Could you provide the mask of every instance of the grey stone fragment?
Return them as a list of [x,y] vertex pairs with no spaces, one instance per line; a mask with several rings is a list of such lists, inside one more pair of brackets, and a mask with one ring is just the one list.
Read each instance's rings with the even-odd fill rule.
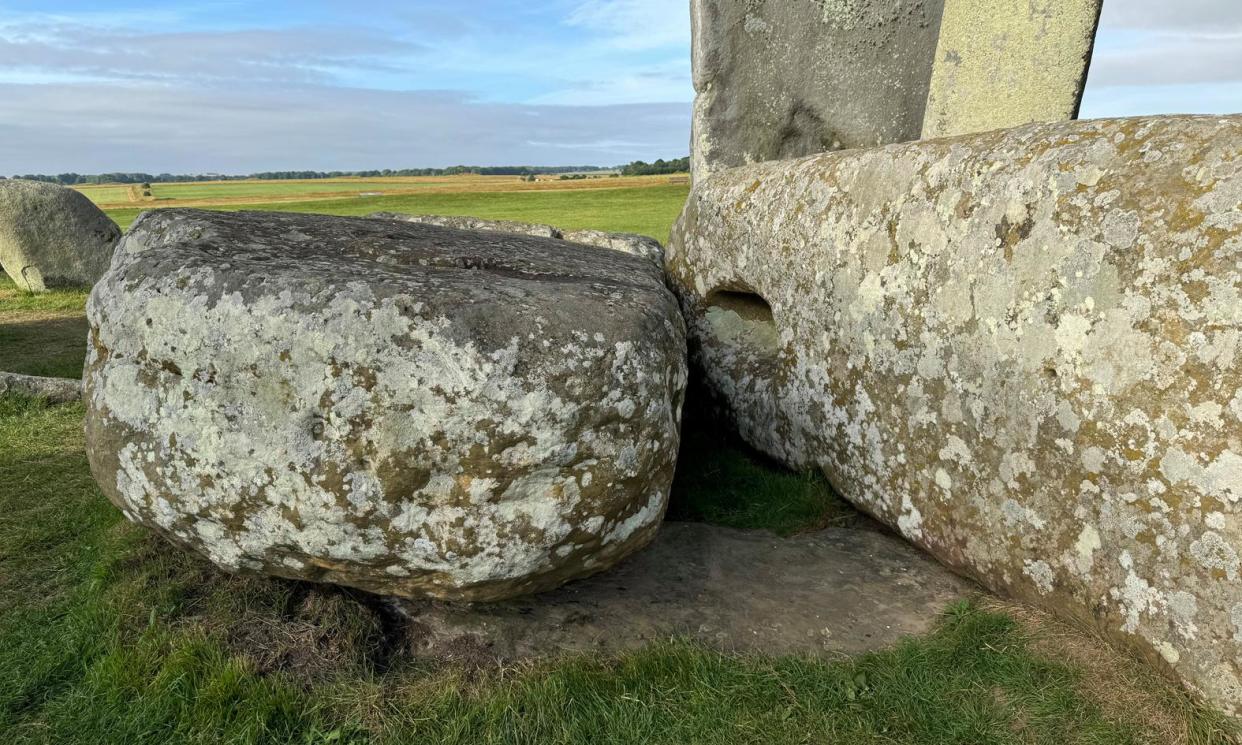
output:
[[59,185],[14,179],[0,181],[0,267],[22,289],[39,293],[52,286],[91,286],[107,270],[113,249],[122,234],[118,226],[80,192]]
[[24,375],[10,372],[0,371],[0,395],[12,393],[45,399],[52,403],[67,403],[81,400],[82,385],[79,380]]
[[647,236],[629,233],[615,233],[593,230],[564,231],[562,238],[567,241],[619,251],[641,257],[659,266],[663,266],[664,252],[659,242]]
[[506,220],[496,220],[463,216],[420,215],[386,212],[377,212],[367,216],[372,219],[381,219],[433,225],[463,230],[482,230],[557,239],[562,237],[561,231],[552,226],[547,225]]
[[468,217],[425,215],[409,215],[401,213],[378,212],[369,215],[368,218],[438,225],[460,229],[500,232],[545,237],[627,253],[646,259],[658,266],[662,266],[664,254],[662,246],[654,239],[644,235],[584,229],[565,231],[548,225]]
[[822,469],[841,494],[937,557],[992,589],[1086,621],[1169,670],[1226,712],[1242,714],[1242,262],[1242,116],[1152,117],[1045,124],[730,169],[696,185],[669,246],[668,273],[681,294],[698,364],[750,443],[793,467]]
[[979,591],[900,539],[874,531],[836,529],[784,538],[762,531],[743,531],[692,523],[666,523],[653,545],[610,571],[535,597],[483,605],[396,601],[395,607],[410,620],[415,654],[440,660],[468,654],[508,660],[549,657],[572,652],[621,652],[675,636],[689,637],[720,650],[775,654],[855,654],[889,647],[903,637],[927,633],[947,606]]
[[564,241],[392,221],[307,215],[160,210],[142,215],[118,248],[112,268],[94,289],[87,307],[91,329],[85,380],[87,447],[93,473],[105,494],[133,520],[153,527],[225,568],[354,586],[385,595],[491,600],[542,590],[604,569],[652,540],[663,516],[676,458],[686,373],[684,321],[658,267],[619,252],[585,251]]
[[767,160],[794,158],[820,152],[918,139],[921,132],[943,0],[691,0],[695,100],[693,120],[692,171],[696,181],[719,169]]

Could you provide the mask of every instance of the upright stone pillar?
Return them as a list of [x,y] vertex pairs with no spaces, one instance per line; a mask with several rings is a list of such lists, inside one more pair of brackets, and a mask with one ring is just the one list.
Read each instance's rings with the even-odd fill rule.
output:
[[831,150],[864,147],[916,139],[920,137],[943,0],[691,0],[694,82],[697,94],[694,113],[692,171],[699,182],[714,170],[760,161],[793,158]]
[[1062,121],[1077,118],[1103,0],[944,0],[944,9],[921,137],[933,138],[1019,126],[1027,123]]

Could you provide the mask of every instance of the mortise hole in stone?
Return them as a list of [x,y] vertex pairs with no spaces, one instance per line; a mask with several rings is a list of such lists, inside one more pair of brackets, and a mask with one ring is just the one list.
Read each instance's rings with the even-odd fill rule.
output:
[[704,315],[715,339],[741,351],[745,351],[759,357],[772,358],[780,351],[780,335],[775,322],[771,306],[762,296],[749,291],[717,290],[706,297]]

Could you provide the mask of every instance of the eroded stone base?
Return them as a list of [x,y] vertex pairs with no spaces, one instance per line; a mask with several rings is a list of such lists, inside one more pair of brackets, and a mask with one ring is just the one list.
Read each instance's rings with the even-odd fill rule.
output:
[[653,545],[610,571],[538,596],[492,604],[461,605],[424,601],[394,601],[394,607],[410,619],[415,654],[437,659],[477,656],[505,659],[536,658],[571,652],[631,650],[673,636],[687,636],[722,650],[785,654],[859,653],[888,647],[905,636],[927,633],[948,605],[976,593],[976,588],[898,538],[871,530],[832,529],[783,539],[765,531],[744,531],[692,523],[666,523]]

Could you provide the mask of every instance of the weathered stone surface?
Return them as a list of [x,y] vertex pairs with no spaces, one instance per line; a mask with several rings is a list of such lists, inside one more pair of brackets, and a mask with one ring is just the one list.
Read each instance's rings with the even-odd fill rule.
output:
[[533,598],[479,606],[423,601],[399,601],[395,607],[410,619],[418,655],[447,659],[469,651],[506,660],[547,657],[570,652],[621,652],[674,636],[690,637],[721,650],[774,654],[855,654],[889,647],[903,637],[927,633],[948,605],[978,593],[977,589],[899,539],[875,531],[834,529],[784,539],[763,531],[743,531],[690,523],[666,523],[652,546],[610,571]]
[[382,219],[434,225],[462,230],[481,230],[558,239],[562,237],[561,230],[549,225],[506,220],[494,220],[464,216],[418,215],[388,212],[377,212],[367,216],[373,219]]
[[644,258],[658,265],[663,266],[664,252],[659,242],[647,236],[628,233],[618,233],[595,230],[578,230],[564,231],[553,226],[504,220],[490,220],[481,218],[427,215],[409,215],[401,213],[379,212],[367,216],[373,219],[393,220],[436,225],[460,229],[489,231],[546,237],[623,252]]
[[0,394],[13,393],[44,399],[52,403],[67,403],[81,400],[81,381],[74,379],[66,379],[24,375],[10,372],[0,371]]
[[50,286],[91,286],[107,270],[113,249],[122,234],[115,223],[79,192],[54,184],[21,180],[0,180],[0,266],[20,288],[40,293]]
[[693,124],[692,169],[694,180],[701,180],[717,169],[761,161],[792,158],[836,149],[853,148],[917,139],[921,131],[943,0],[691,0],[695,100]]
[[1033,123],[1076,119],[1103,0],[945,0],[942,20],[922,132],[924,139],[985,131]]
[[751,443],[794,467],[820,467],[841,493],[950,565],[977,577],[986,586],[1084,617],[1174,669],[1184,680],[1229,712],[1242,712],[1242,359],[1242,116],[1137,118],[1045,125],[730,169],[695,187],[669,249],[669,272],[682,291],[695,356]]
[[647,236],[629,233],[617,233],[594,230],[563,231],[562,238],[566,241],[609,249],[631,254],[645,259],[659,266],[664,266],[664,250],[659,242]]
[[387,221],[319,216],[162,210],[140,216],[87,304],[91,333],[85,380],[87,447],[93,472],[105,494],[132,519],[155,528],[224,567],[354,586],[382,594],[487,600],[538,591],[603,569],[652,540],[662,518],[677,453],[680,411],[686,376],[683,321],[659,269],[618,252],[585,251],[560,241]]

